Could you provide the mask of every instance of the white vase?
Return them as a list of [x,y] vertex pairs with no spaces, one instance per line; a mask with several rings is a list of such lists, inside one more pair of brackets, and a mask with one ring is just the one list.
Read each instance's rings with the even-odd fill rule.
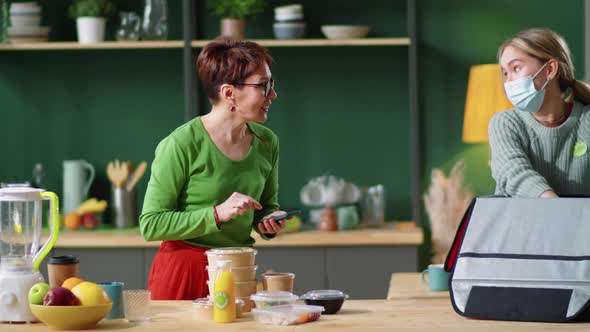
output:
[[105,25],[105,19],[97,17],[81,17],[76,19],[78,39],[79,43],[84,44],[98,43],[104,41]]

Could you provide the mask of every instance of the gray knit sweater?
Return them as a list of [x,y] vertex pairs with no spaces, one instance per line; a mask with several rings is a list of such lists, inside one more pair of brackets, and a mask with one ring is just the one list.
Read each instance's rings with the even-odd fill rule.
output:
[[496,182],[496,194],[509,196],[537,198],[546,190],[552,190],[561,196],[565,195],[586,196],[590,195],[590,105],[585,106],[576,101],[570,115],[566,121],[558,127],[553,128],[544,126],[535,120],[532,114],[514,110],[499,112],[491,120],[488,128],[492,157],[491,165],[492,175]]

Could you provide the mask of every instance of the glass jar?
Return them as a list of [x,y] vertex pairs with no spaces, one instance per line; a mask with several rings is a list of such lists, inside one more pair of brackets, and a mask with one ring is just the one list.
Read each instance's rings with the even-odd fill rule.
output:
[[135,41],[139,40],[140,28],[140,17],[136,13],[132,12],[120,12],[120,24],[116,31],[116,39],[119,41]]
[[142,40],[166,40],[168,35],[167,12],[167,0],[146,0],[145,3],[141,36]]

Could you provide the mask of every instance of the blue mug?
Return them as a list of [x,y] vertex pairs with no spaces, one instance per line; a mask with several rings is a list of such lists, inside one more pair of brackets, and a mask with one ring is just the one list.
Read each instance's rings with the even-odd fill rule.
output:
[[98,284],[104,289],[104,290],[112,301],[112,308],[106,317],[106,319],[116,319],[125,317],[124,312],[122,295],[124,284],[123,282],[102,282]]
[[[449,273],[444,270],[444,264],[430,264],[427,269],[424,270],[421,275],[423,284],[427,284],[432,291],[444,291],[448,290],[449,282]],[[426,274],[428,274],[428,281],[426,281]]]

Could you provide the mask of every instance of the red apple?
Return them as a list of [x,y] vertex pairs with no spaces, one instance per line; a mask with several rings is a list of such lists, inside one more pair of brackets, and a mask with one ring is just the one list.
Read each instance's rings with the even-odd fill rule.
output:
[[98,228],[99,222],[99,220],[95,213],[86,213],[82,215],[82,224],[85,229],[94,229]]
[[80,305],[80,301],[69,289],[62,287],[54,287],[48,291],[43,299],[43,305],[50,306],[69,306]]

